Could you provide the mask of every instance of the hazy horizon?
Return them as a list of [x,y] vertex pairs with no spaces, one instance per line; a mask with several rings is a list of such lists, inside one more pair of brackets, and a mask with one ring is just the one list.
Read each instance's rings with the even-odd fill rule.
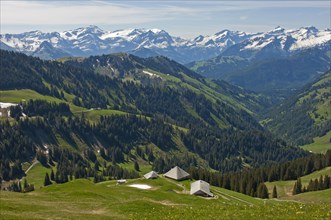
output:
[[199,35],[211,35],[222,30],[227,29],[235,31],[256,32],[262,32],[271,30],[278,26],[288,29],[297,29],[301,27],[305,27],[314,26],[319,29],[325,29],[330,28],[330,1],[316,1],[312,2],[306,1],[208,1],[204,2],[192,1],[185,1],[181,2],[175,1],[92,1],[71,1],[67,2],[57,1],[1,1],[1,33],[19,33],[37,30],[44,32],[62,31],[74,29],[91,25],[95,25],[104,30],[111,31],[130,28],[145,28],[149,29],[154,28],[162,29],[174,36],[179,36],[185,38],[193,38]]

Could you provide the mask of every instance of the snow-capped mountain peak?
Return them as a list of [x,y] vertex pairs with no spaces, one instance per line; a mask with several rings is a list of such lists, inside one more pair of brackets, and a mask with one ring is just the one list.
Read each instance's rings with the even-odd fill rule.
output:
[[278,26],[272,30],[267,33],[272,34],[277,34],[282,33],[286,30],[285,29],[279,26]]
[[[20,34],[10,34],[0,35],[0,39],[5,48],[23,52],[27,54],[39,54],[34,52],[39,48],[39,51],[49,45],[43,45],[40,47],[43,42],[47,42],[53,47],[47,47],[47,52],[58,49],[57,54],[66,54],[76,56],[85,56],[121,52],[139,51],[140,54],[146,51],[150,54],[158,54],[167,56],[180,62],[184,63],[196,60],[207,59],[218,55],[228,50],[234,54],[240,53],[246,50],[260,50],[264,49],[281,51],[282,55],[289,52],[323,45],[331,41],[331,31],[327,30],[321,31],[314,27],[303,27],[296,30],[287,30],[279,26],[265,33],[251,33],[236,31],[225,29],[212,35],[199,35],[198,37],[188,40],[178,37],[171,36],[168,32],[157,28],[147,29],[142,28],[138,29],[126,29],[111,31],[106,31],[94,25],[86,26],[66,31],[45,33],[41,31],[33,31]],[[148,50],[143,50],[144,47]]]

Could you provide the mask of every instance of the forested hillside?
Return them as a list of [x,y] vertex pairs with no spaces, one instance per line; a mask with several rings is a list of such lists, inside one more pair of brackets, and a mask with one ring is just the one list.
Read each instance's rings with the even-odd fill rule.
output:
[[[72,59],[64,63],[42,60],[17,53],[1,51],[2,65],[0,88],[2,92],[1,101],[21,103],[10,109],[12,119],[1,119],[1,144],[2,178],[9,179],[24,175],[20,166],[23,161],[42,160],[45,166],[56,164],[60,177],[77,174],[78,178],[100,174],[99,166],[108,169],[110,161],[114,164],[140,162],[151,166],[158,171],[163,171],[174,165],[180,165],[184,167],[198,166],[223,172],[239,170],[243,167],[255,167],[272,162],[281,162],[308,155],[305,151],[289,146],[283,141],[276,139],[254,119],[254,108],[250,112],[248,107],[260,108],[269,101],[262,97],[219,81],[209,81],[175,62],[163,57],[144,59],[124,54],[95,57],[76,61]],[[29,101],[38,97],[43,100]],[[94,169],[90,165],[90,161],[95,164]],[[27,99],[28,94],[35,94]]]
[[329,70],[314,82],[304,87],[291,97],[285,100],[280,106],[273,109],[268,116],[266,125],[272,132],[290,143],[297,145],[303,145],[308,143],[312,143],[314,137],[318,137],[326,135],[330,131],[331,125],[331,90],[330,92],[331,84],[331,73]]
[[210,60],[193,62],[186,65],[188,67],[204,76],[216,79],[222,79],[233,84],[238,85],[251,90],[261,92],[268,94],[281,95],[286,95],[286,93],[280,93],[284,90],[289,91],[300,88],[313,80],[320,75],[321,72],[326,72],[330,67],[330,54],[329,47],[324,48],[315,48],[299,52],[288,57],[277,56],[263,59],[254,57],[229,56],[223,54]]

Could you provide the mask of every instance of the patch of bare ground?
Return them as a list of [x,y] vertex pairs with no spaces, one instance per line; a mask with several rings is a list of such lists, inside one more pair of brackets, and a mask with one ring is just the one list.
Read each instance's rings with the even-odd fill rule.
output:
[[166,200],[159,201],[148,199],[146,201],[154,203],[159,204],[166,206],[187,206],[187,204],[184,204],[174,203],[170,201]]

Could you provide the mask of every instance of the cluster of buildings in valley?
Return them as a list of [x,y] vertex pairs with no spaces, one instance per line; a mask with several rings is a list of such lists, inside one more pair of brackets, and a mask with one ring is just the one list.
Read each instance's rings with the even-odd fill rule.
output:
[[[192,183],[191,184],[190,193],[191,195],[195,195],[207,197],[213,197],[214,195],[210,191],[210,184],[202,180],[198,180]],[[191,176],[191,175],[184,170],[177,166],[175,166],[163,175],[164,177],[179,181],[187,179]],[[146,179],[155,179],[159,177],[159,175],[154,171],[150,171],[150,172],[145,174],[144,177]],[[126,180],[121,179],[123,180],[118,180],[117,183],[120,184],[126,183]]]

